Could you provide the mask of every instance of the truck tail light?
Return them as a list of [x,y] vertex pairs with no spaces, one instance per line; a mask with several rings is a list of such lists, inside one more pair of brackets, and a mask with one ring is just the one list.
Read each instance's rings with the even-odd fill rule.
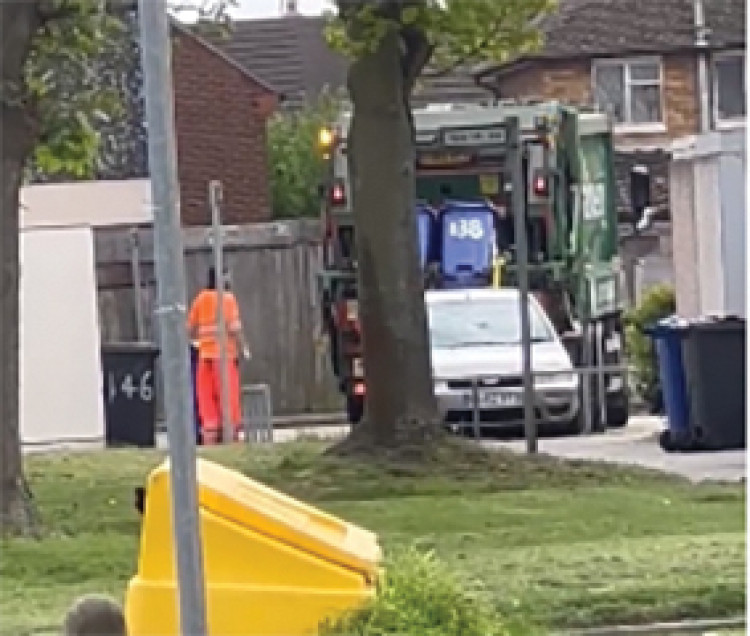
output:
[[365,382],[357,382],[354,384],[353,391],[354,395],[360,396],[364,396],[366,393],[366,387],[364,383]]
[[339,182],[334,184],[331,188],[330,193],[330,201],[332,205],[344,205],[346,202],[346,194],[345,189],[343,184]]
[[534,193],[537,197],[544,198],[549,197],[549,186],[547,177],[543,175],[539,174],[535,176],[533,186]]

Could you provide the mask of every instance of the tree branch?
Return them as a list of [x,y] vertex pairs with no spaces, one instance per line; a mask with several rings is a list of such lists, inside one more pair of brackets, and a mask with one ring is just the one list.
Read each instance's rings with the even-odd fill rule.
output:
[[493,29],[489,31],[487,35],[474,47],[467,53],[457,58],[454,62],[443,68],[428,71],[424,74],[430,78],[437,78],[444,77],[453,73],[473,59],[479,57],[483,49],[488,47],[500,26],[495,24]]
[[404,81],[405,92],[410,94],[415,85],[417,80],[424,69],[429,62],[435,50],[435,46],[430,42],[424,30],[416,26],[410,26],[402,28],[401,35],[402,41],[404,45],[404,52],[402,56],[402,70]]

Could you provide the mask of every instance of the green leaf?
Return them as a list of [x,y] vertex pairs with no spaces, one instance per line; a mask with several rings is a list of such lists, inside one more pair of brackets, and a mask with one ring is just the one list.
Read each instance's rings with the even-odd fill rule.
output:
[[407,25],[411,25],[416,23],[419,19],[420,15],[420,11],[419,7],[411,6],[403,9],[401,13],[401,20],[403,24]]
[[340,101],[336,96],[324,92],[319,97],[300,112],[296,113],[281,112],[276,114],[268,123],[268,143],[273,214],[277,218],[317,217],[319,213],[318,187],[325,177],[327,165],[318,148],[318,134],[321,127],[330,125],[338,113]]
[[[124,43],[122,37],[128,35],[120,18],[103,10],[105,0],[45,0],[52,16],[47,19],[34,37],[24,68],[24,84],[20,96],[29,106],[29,114],[39,122],[39,141],[32,158],[37,168],[48,174],[61,173],[79,178],[92,176],[99,152],[99,138],[95,124],[111,121],[122,112],[121,95],[114,89],[104,90],[97,85],[98,66],[103,56],[116,57]],[[199,10],[200,17],[220,22],[235,0],[191,0]],[[26,0],[42,4],[42,0]]]
[[365,3],[356,11],[351,9],[351,0],[336,0],[340,11],[333,34],[328,39],[329,44],[336,50],[353,57],[360,57],[376,50],[379,42],[390,28],[415,27],[421,30],[427,41],[436,45],[432,58],[436,70],[451,68],[460,63],[473,63],[483,61],[505,61],[519,54],[533,51],[541,45],[541,35],[534,26],[538,18],[554,9],[556,0],[413,0],[401,9],[397,22],[382,13],[382,3]]

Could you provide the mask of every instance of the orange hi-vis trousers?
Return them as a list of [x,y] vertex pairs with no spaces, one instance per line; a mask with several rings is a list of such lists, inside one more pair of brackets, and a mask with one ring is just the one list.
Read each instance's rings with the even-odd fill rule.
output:
[[[203,441],[206,444],[216,443],[221,439],[222,433],[220,360],[211,358],[199,358],[196,376],[196,386]],[[234,430],[234,439],[237,440],[241,424],[240,383],[238,365],[235,360],[229,359],[228,364],[228,378],[229,418]]]

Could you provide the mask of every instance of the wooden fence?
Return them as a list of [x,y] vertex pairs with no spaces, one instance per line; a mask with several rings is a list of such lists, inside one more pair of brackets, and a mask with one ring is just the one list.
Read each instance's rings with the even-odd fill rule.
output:
[[[225,262],[229,270],[253,356],[242,368],[243,383],[264,382],[271,387],[275,414],[291,414],[338,411],[340,406],[326,346],[320,335],[321,310],[317,290],[317,276],[322,258],[318,222],[292,221],[230,228],[225,229]],[[154,319],[155,297],[153,247],[153,236],[150,228],[105,228],[96,230],[95,243],[102,342],[129,342],[138,340],[137,316],[132,272],[134,251],[142,278],[141,301],[145,340],[159,342]],[[211,232],[202,228],[184,230],[187,293],[189,301],[205,283],[208,268],[213,262]],[[137,248],[131,238],[135,231],[138,238]]]

